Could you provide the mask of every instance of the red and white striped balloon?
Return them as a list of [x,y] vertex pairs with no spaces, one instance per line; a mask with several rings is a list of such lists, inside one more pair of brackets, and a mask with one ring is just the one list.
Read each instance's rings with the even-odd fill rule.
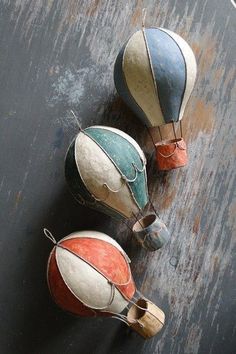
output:
[[47,274],[48,285],[52,296],[54,300],[61,308],[74,314],[81,316],[108,315],[122,312],[132,298],[135,292],[135,285],[131,275],[129,264],[129,259],[123,250],[114,239],[103,233],[94,231],[82,231],[71,234],[57,243],[48,230],[44,230],[45,234],[54,241],[55,245],[49,257],[48,263]]

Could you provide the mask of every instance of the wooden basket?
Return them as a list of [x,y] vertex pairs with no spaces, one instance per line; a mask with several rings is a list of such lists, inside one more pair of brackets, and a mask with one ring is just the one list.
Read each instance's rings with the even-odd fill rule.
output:
[[[130,327],[146,339],[150,338],[157,334],[163,327],[165,319],[165,315],[163,311],[158,307],[150,301],[146,299],[141,298],[135,303],[137,304],[132,305],[128,312],[127,317]],[[140,306],[143,310],[139,308]]]
[[137,221],[133,226],[132,230],[135,237],[139,243],[144,248],[149,251],[155,251],[159,249],[170,239],[170,235],[168,230],[166,226],[161,219],[154,214],[149,214],[142,218]]

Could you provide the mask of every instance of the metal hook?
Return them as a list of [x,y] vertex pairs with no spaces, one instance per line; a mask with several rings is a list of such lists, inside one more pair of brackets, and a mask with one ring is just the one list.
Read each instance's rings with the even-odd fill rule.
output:
[[44,234],[48,239],[52,241],[54,245],[57,245],[57,241],[56,240],[52,234],[48,229],[44,228],[43,230]]
[[121,185],[117,190],[115,190],[110,187],[109,187],[107,183],[103,183],[103,187],[105,187],[108,191],[109,193],[109,191],[113,193],[118,193],[123,187],[123,183],[124,185],[123,181],[123,179]]

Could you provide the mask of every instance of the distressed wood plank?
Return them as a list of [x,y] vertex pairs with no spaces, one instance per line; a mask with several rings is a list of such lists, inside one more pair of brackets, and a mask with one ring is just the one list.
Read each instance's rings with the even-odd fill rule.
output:
[[[182,0],[140,1],[60,0],[1,0],[0,5],[1,30],[0,47],[0,139],[2,144],[0,158],[1,174],[0,178],[1,264],[1,316],[0,345],[1,353],[115,353],[234,354],[236,346],[235,233],[236,229],[235,136],[235,93],[236,11],[229,0],[223,3],[216,0],[187,1]],[[112,76],[114,60],[122,44],[141,24],[142,9],[148,7],[147,24],[167,27],[181,35],[193,46],[198,62],[198,81],[183,120],[185,135],[189,148],[190,162],[186,168],[166,173],[158,173],[155,168],[151,142],[141,124],[116,95]],[[92,228],[105,232],[114,237],[125,248],[132,260],[132,270],[137,283],[145,295],[163,308],[167,315],[166,327],[158,336],[145,342],[122,325],[110,319],[76,319],[65,314],[54,306],[49,296],[45,280],[46,261],[51,247],[43,237],[41,229],[46,226],[59,238],[75,230]],[[149,188],[152,200],[172,233],[171,243],[157,253],[147,253],[138,247],[125,226],[78,205],[70,195],[65,185],[63,173],[64,156],[68,145],[78,130],[78,124],[69,113],[70,108],[78,113],[80,125],[105,124],[122,129],[138,140],[148,156]],[[163,135],[171,135],[170,129],[163,129]]]

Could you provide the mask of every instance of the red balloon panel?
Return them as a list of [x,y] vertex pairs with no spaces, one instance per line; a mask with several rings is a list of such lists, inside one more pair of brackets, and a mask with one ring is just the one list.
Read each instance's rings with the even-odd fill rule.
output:
[[[125,283],[129,280],[130,272],[129,266],[119,250],[111,244],[102,240],[91,238],[82,237],[84,238],[73,238],[63,241],[59,244],[71,251],[75,254],[82,257],[90,263],[99,270],[110,280],[116,284],[120,284]],[[116,287],[124,294],[126,298],[130,299],[133,297],[135,290],[135,286],[131,275],[131,279],[128,285],[120,286]]]
[[66,285],[61,275],[56,262],[55,255],[56,248],[54,248],[50,256],[48,263],[48,285],[52,296],[57,305],[61,307],[63,310],[68,311],[76,315],[88,317],[95,316],[95,312],[85,306],[74,296]]

